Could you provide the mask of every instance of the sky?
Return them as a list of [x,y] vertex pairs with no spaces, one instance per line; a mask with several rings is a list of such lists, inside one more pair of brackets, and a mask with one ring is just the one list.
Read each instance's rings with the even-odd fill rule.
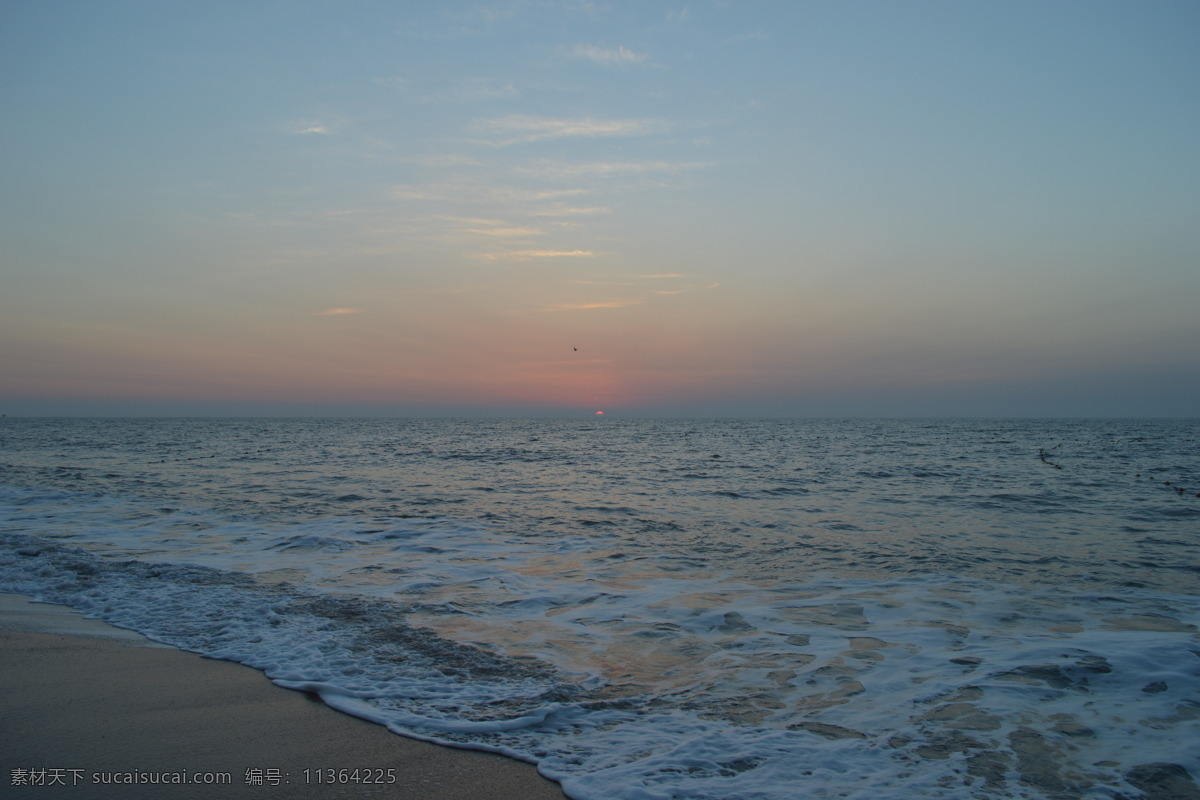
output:
[[1200,416],[1200,5],[1190,0],[847,0],[838,2],[503,0],[477,2],[50,0],[0,3],[0,412],[16,415],[240,414],[811,416]]

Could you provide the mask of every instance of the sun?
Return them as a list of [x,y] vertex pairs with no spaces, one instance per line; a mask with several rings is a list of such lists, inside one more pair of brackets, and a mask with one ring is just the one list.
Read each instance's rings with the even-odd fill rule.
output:
[[600,416],[604,415],[605,412],[601,410],[597,410],[595,413],[595,415],[600,415]]

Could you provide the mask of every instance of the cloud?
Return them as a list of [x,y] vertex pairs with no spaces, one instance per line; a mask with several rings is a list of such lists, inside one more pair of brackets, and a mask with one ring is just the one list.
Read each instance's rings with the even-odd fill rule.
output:
[[473,123],[475,127],[499,134],[512,134],[491,144],[501,146],[552,139],[575,137],[597,138],[619,136],[642,136],[667,130],[668,126],[662,120],[646,119],[630,119],[604,120],[587,117],[576,119],[559,119],[520,114],[512,114],[504,117],[485,119],[476,119]]
[[544,231],[534,228],[510,227],[496,227],[492,228],[470,228],[467,232],[483,235],[504,238],[523,238],[541,236],[546,235]]
[[580,216],[611,213],[611,209],[603,207],[562,207],[564,208],[546,209],[538,210],[530,212],[531,216],[557,217]]
[[388,196],[394,200],[442,200],[452,202],[516,205],[542,202],[589,193],[588,189],[527,190],[504,186],[492,186],[467,180],[450,180],[419,185],[407,184],[395,184],[388,188]]
[[599,301],[595,302],[572,304],[561,304],[549,307],[543,310],[550,311],[560,311],[583,310],[626,307],[641,304],[643,301],[639,299],[625,299],[621,300]]
[[584,250],[519,250],[500,253],[491,253],[484,256],[490,260],[521,260],[541,258],[591,258],[595,255],[592,251]]
[[322,311],[314,312],[313,316],[334,316],[354,314],[364,313],[362,309],[354,308],[333,308]]
[[[689,277],[686,274],[680,273],[658,273],[638,276],[641,280],[668,280],[685,279]],[[695,288],[693,285],[689,287],[674,289],[659,289],[654,291],[654,294],[662,296],[680,295],[688,292]]]
[[290,132],[295,135],[328,135],[334,132],[332,128],[328,125],[319,121],[313,121],[301,121],[293,124],[290,128]]
[[605,66],[625,66],[645,62],[648,58],[648,54],[635,53],[622,46],[615,48],[607,48],[594,45],[577,45],[571,52],[572,56],[585,59],[597,64]]
[[[667,296],[684,294],[697,289],[712,289],[720,287],[720,283],[713,281],[705,285],[693,284],[683,288],[671,289],[658,289],[653,291],[655,295]],[[691,276],[681,273],[657,273],[637,276],[642,280],[666,280],[687,279]]]
[[388,195],[391,199],[402,200],[411,200],[426,199],[431,196],[428,188],[401,184],[395,184],[388,191]]
[[477,226],[499,227],[505,224],[503,220],[485,218],[471,217],[465,217],[446,215],[440,215],[439,218],[454,222]]

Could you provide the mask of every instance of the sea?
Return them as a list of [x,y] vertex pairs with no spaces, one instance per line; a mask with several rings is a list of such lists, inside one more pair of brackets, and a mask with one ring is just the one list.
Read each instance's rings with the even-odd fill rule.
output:
[[258,668],[280,686],[316,694],[330,706],[426,741],[501,753],[533,763],[575,800],[791,800],[795,798],[1196,798],[1200,746],[1200,420],[760,419],[629,419],[613,416],[543,419],[248,419],[0,418],[0,590],[66,605],[169,645]]

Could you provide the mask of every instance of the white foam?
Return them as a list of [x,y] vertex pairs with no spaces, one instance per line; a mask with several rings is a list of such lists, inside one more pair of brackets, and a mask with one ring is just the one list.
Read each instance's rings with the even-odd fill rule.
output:
[[[1196,598],[1133,590],[1107,596],[1059,594],[954,577],[910,577],[887,581],[825,577],[770,586],[677,568],[671,556],[618,551],[606,537],[565,537],[549,546],[450,519],[318,520],[277,529],[254,520],[224,520],[186,509],[165,515],[126,501],[7,490],[7,529],[37,530],[43,538],[3,551],[0,588],[65,603],[155,639],[259,667],[281,686],[318,692],[330,705],[431,741],[493,750],[533,761],[578,800],[652,798],[914,797],[945,798],[979,795],[1042,798],[1065,792],[1102,798],[1135,792],[1124,776],[1135,765],[1170,761],[1198,774],[1200,610]],[[446,640],[486,643],[493,651],[541,661],[488,661],[484,652],[447,650]],[[55,549],[50,539],[87,546],[103,557]],[[390,627],[401,620],[434,628],[440,636]],[[184,566],[144,566],[156,560]]]

